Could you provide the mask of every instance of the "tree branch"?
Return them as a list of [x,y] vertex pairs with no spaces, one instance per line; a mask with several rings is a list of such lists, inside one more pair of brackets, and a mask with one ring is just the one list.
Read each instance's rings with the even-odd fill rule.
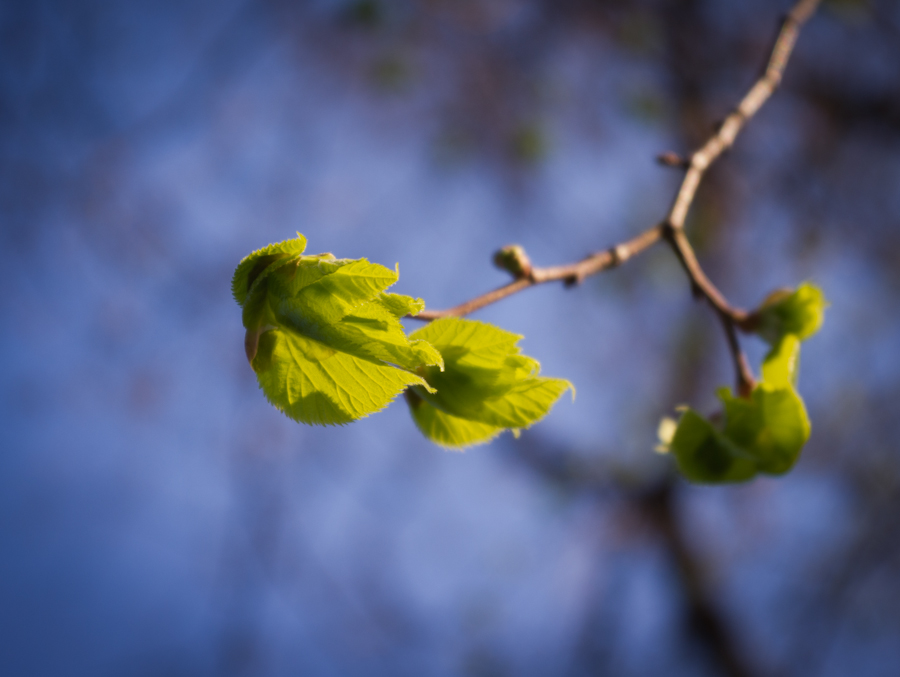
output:
[[526,266],[505,266],[516,278],[506,285],[448,309],[422,312],[415,319],[429,321],[444,317],[461,317],[533,286],[549,282],[562,281],[567,285],[579,284],[585,278],[618,266],[647,249],[663,238],[669,242],[688,276],[695,294],[705,299],[716,312],[722,321],[736,370],[738,392],[747,395],[756,383],[737,339],[736,328],[747,330],[752,328],[752,317],[747,311],[732,306],[704,273],[683,230],[685,220],[705,173],[716,159],[731,146],[749,119],[753,117],[778,87],[802,26],[816,10],[820,0],[799,0],[782,22],[764,71],[740,102],[708,140],[685,161],[672,152],[659,157],[663,164],[686,169],[685,175],[669,211],[663,221],[631,239],[570,264],[541,268]]
[[736,389],[739,396],[748,398],[754,387],[756,382],[748,361],[738,342],[736,327],[749,328],[752,323],[752,315],[746,311],[731,306],[720,292],[708,279],[701,267],[683,229],[667,224],[665,235],[682,264],[690,279],[695,295],[704,298],[712,307],[722,322],[736,374]]
[[698,150],[694,152],[686,163],[687,171],[665,222],[666,236],[691,281],[695,294],[704,297],[717,313],[723,324],[736,372],[737,390],[740,395],[748,396],[756,384],[745,355],[740,348],[736,333],[736,326],[746,330],[752,328],[752,318],[747,311],[732,307],[704,273],[683,230],[685,220],[703,176],[714,161],[726,150],[730,148],[747,122],[771,96],[779,85],[802,26],[816,10],[820,0],[799,0],[783,21],[763,73],[736,107],[719,127],[717,132]]
[[704,644],[722,674],[728,677],[748,677],[756,673],[753,667],[739,649],[736,637],[726,616],[719,610],[711,593],[702,559],[692,550],[679,525],[675,503],[676,485],[669,478],[636,499],[637,506],[645,511],[659,533],[677,574],[686,597],[688,625],[700,642]]
[[748,120],[752,118],[780,85],[787,62],[792,52],[802,26],[817,8],[820,0],[800,0],[783,20],[763,73],[736,107],[719,127],[717,132],[698,150],[691,155],[687,172],[666,220],[675,228],[683,227],[686,216],[703,176],[709,167],[725,150],[729,149]]
[[603,251],[597,252],[575,263],[543,268],[532,268],[517,274],[514,281],[449,309],[432,311],[426,310],[411,318],[429,321],[445,317],[461,317],[535,285],[556,281],[561,281],[570,286],[579,283],[585,278],[616,266],[643,252],[662,238],[665,230],[664,224],[659,224],[645,231],[636,237]]

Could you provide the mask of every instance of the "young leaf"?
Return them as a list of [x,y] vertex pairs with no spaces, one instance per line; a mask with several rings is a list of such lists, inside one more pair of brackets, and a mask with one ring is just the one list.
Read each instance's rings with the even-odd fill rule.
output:
[[786,334],[781,339],[770,351],[764,359],[762,367],[762,381],[773,387],[796,387],[797,377],[799,370],[800,346],[800,340],[795,334]]
[[718,394],[724,405],[724,421],[720,426],[689,410],[681,419],[669,447],[678,461],[679,468],[688,479],[697,482],[734,482],[749,479],[759,472],[776,475],[783,474],[792,468],[810,435],[810,423],[802,400],[795,390],[799,358],[800,339],[794,334],[785,334],[765,358],[762,370],[762,380],[754,389],[749,398],[734,397],[729,387],[720,389]]
[[669,447],[676,457],[679,468],[686,478],[694,482],[707,483],[741,482],[750,479],[758,473],[779,475],[791,470],[810,434],[810,424],[802,401],[792,387],[776,387],[762,383],[753,390],[749,399],[732,396],[730,389],[724,388],[718,392],[724,406],[724,425],[717,425],[690,409],[682,416]]
[[675,453],[679,467],[688,479],[699,482],[729,482],[749,479],[758,472],[775,475],[783,474],[793,467],[811,432],[810,422],[802,399],[796,390],[801,342],[820,329],[827,303],[821,290],[805,282],[796,291],[782,290],[772,293],[756,313],[756,332],[772,346],[762,364],[762,380],[747,398],[735,398],[727,387],[719,390],[719,396],[724,406],[724,421],[719,426],[692,411],[682,416],[668,449]]
[[793,467],[810,434],[810,424],[802,400],[792,387],[777,388],[763,382],[752,393],[750,399],[732,397],[730,389],[724,388],[718,394],[724,405],[726,421],[724,435],[754,459],[759,472],[776,475],[785,473]]
[[301,255],[306,248],[306,238],[297,232],[297,238],[274,244],[253,252],[242,260],[235,271],[232,282],[232,292],[236,301],[243,307],[251,287],[265,269],[275,261]]
[[828,304],[821,289],[809,283],[804,283],[794,291],[780,290],[773,293],[764,301],[758,312],[758,322],[757,333],[769,343],[775,346],[786,334],[794,334],[801,340],[806,340],[820,328],[824,318],[824,311]]
[[504,428],[490,425],[450,415],[426,403],[417,393],[415,389],[411,388],[406,391],[405,395],[414,421],[421,432],[429,439],[441,446],[454,449],[461,449],[478,444],[486,443],[503,432]]
[[693,410],[689,409],[683,413],[668,448],[675,456],[679,470],[689,480],[699,483],[715,483],[738,482],[750,479],[758,473],[755,460],[734,444],[709,421]]
[[275,244],[250,254],[237,267],[232,284],[234,296],[243,309],[243,322],[246,329],[245,350],[268,401],[290,417],[301,422],[321,425],[344,424],[382,409],[410,384],[431,389],[422,376],[414,372],[429,366],[441,367],[441,354],[425,342],[407,338],[398,318],[422,311],[423,301],[383,291],[398,280],[398,272],[364,260],[336,259],[330,254],[304,256],[305,238],[298,234],[298,239]]
[[487,441],[506,429],[516,430],[528,427],[542,418],[571,384],[565,380],[539,376],[539,363],[532,358],[520,354],[517,344],[521,337],[485,323],[455,318],[439,319],[411,334],[410,338],[426,341],[441,353],[444,369],[433,366],[420,370],[433,391],[419,387],[413,389],[417,399],[410,399],[411,413],[422,433],[442,446],[459,448]]

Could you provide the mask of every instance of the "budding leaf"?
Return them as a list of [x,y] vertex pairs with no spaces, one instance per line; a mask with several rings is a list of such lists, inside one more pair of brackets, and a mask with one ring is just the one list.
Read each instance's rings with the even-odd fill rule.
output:
[[729,388],[720,389],[719,396],[724,405],[726,421],[724,435],[753,458],[759,472],[776,475],[785,473],[793,467],[810,433],[810,424],[802,401],[792,387],[777,388],[764,383],[754,389],[749,399],[732,396]]
[[770,350],[763,362],[762,369],[762,381],[773,387],[796,387],[800,355],[800,340],[795,334],[787,334]]
[[734,397],[728,387],[719,390],[724,409],[718,420],[708,420],[693,410],[688,410],[682,415],[668,448],[675,456],[680,470],[689,480],[704,483],[743,482],[759,473],[781,475],[793,467],[810,435],[811,427],[804,403],[796,390],[801,342],[820,328],[827,303],[821,290],[806,282],[795,291],[779,291],[770,296],[758,312],[757,331],[772,347],[762,363],[761,379],[748,398]]
[[757,333],[769,343],[775,346],[786,334],[794,334],[801,340],[805,340],[819,330],[824,318],[824,311],[828,304],[821,289],[809,283],[804,283],[794,291],[786,290],[776,291],[765,300],[758,311],[758,323]]
[[297,239],[268,246],[249,255],[237,266],[232,283],[234,297],[242,307],[247,357],[268,400],[288,416],[303,423],[326,425],[347,423],[384,408],[396,395],[412,384],[427,390],[431,387],[415,370],[442,364],[439,352],[425,342],[407,338],[398,318],[422,311],[423,301],[383,291],[398,280],[397,272],[363,259],[336,259],[331,254],[303,255],[306,241],[299,233]]
[[410,335],[414,339],[425,341],[439,351],[443,360],[443,371],[437,366],[430,366],[421,371],[432,391],[416,386],[408,399],[413,417],[423,434],[442,446],[459,448],[487,441],[506,429],[515,431],[528,427],[542,418],[571,384],[565,380],[539,376],[540,365],[535,359],[520,354],[517,344],[521,337],[485,323],[455,318],[446,318],[435,321]]
[[791,470],[810,434],[810,425],[802,400],[792,387],[775,387],[762,382],[753,391],[749,399],[733,396],[730,389],[724,388],[718,392],[724,406],[724,425],[717,425],[690,409],[682,416],[669,448],[676,457],[680,471],[691,481],[703,483],[739,482],[752,478],[758,473],[779,475]]
[[297,232],[297,238],[273,244],[252,253],[242,260],[235,271],[232,282],[232,292],[236,301],[243,307],[253,285],[268,266],[277,261],[284,260],[302,254],[306,246],[306,238]]
[[675,456],[680,471],[689,480],[699,483],[714,483],[737,482],[748,480],[757,474],[757,468],[754,459],[732,442],[708,420],[693,410],[687,410],[681,417],[674,435],[669,445],[670,450]]

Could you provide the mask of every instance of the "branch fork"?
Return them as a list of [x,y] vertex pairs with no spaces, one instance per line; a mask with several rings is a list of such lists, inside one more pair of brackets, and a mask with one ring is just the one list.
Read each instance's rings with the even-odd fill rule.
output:
[[509,245],[494,254],[494,264],[513,275],[513,281],[492,291],[446,310],[424,311],[413,319],[429,321],[443,317],[463,316],[537,284],[561,281],[568,287],[580,284],[585,278],[619,266],[663,239],[668,242],[688,276],[694,296],[705,300],[713,309],[722,323],[736,372],[736,391],[740,396],[749,397],[756,383],[747,359],[739,344],[736,331],[752,332],[758,322],[755,314],[731,305],[705,274],[684,231],[684,223],[699,186],[707,170],[725,151],[732,147],[739,133],[778,87],[802,26],[817,9],[821,0],[799,0],[783,20],[762,73],[736,107],[702,146],[686,158],[670,151],[656,157],[660,164],[685,170],[685,175],[669,211],[663,220],[631,239],[591,255],[575,263],[542,268],[534,267],[521,245]]

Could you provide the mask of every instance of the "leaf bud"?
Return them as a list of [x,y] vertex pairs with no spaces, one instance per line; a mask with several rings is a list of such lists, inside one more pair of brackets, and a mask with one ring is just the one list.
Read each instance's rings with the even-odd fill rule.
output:
[[508,272],[516,278],[529,277],[532,271],[532,266],[530,260],[522,246],[518,245],[508,245],[494,253],[493,260],[494,264],[499,268]]

